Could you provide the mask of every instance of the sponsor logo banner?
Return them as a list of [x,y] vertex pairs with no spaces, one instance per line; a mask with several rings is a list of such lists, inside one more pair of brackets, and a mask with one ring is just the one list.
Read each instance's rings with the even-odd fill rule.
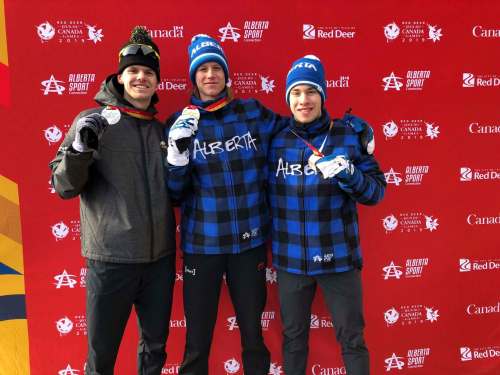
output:
[[420,232],[427,230],[430,232],[437,231],[439,224],[438,219],[431,215],[427,215],[420,212],[406,212],[404,213],[399,213],[397,216],[393,214],[389,215],[382,219],[383,226],[387,234],[397,231],[401,233]]
[[485,271],[489,271],[500,270],[500,259],[479,259],[459,258],[459,272],[466,272]]
[[96,44],[102,41],[104,36],[102,27],[100,28],[94,24],[88,23],[82,20],[59,20],[52,23],[48,21],[43,22],[36,26],[36,31],[39,38],[42,43],[46,43],[50,41],[54,41],[60,43],[76,43],[80,44],[89,43]]
[[435,43],[440,41],[443,35],[442,28],[436,25],[423,21],[403,21],[398,23],[394,22],[390,23],[384,26],[384,35],[388,43],[393,43],[398,41],[404,44],[418,43],[431,42]]
[[424,87],[424,83],[431,77],[431,70],[408,70],[404,76],[397,74],[392,71],[388,76],[382,78],[382,79],[384,91],[401,91],[404,86],[406,91],[422,91]]
[[418,278],[422,277],[424,271],[429,264],[429,258],[408,258],[402,267],[399,263],[392,261],[386,266],[382,268],[384,280],[387,280],[392,278],[396,279],[407,278]]
[[356,28],[353,26],[329,26],[310,24],[303,24],[302,31],[303,39],[306,40],[324,39],[347,40],[353,40],[356,36]]
[[422,120],[415,119],[411,120],[398,120],[397,122],[392,120],[386,122],[381,126],[386,140],[392,140],[396,139],[403,140],[422,140],[424,139],[433,140],[438,138],[440,134],[440,126],[434,122]]

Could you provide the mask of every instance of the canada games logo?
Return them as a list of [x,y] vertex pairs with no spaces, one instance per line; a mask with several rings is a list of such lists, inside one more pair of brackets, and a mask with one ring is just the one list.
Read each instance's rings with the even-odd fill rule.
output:
[[36,26],[36,32],[42,43],[46,43],[54,39],[60,43],[84,43],[91,42],[94,44],[101,42],[104,36],[103,29],[95,25],[89,24],[81,20],[72,20],[66,21],[60,20],[55,22],[55,26],[48,21],[43,22]]
[[392,233],[397,231],[401,233],[422,232],[425,230],[432,232],[437,230],[439,225],[438,218],[431,215],[427,215],[420,212],[404,212],[406,213],[401,213],[397,216],[393,214],[386,216],[382,220],[383,227],[387,234]]
[[442,28],[436,25],[422,21],[404,21],[399,23],[392,22],[384,26],[384,33],[387,43],[391,43],[397,40],[404,44],[431,42],[435,43],[440,41],[443,35]]
[[386,140],[398,139],[403,141],[406,140],[422,140],[426,139],[430,140],[434,140],[438,138],[440,134],[440,126],[434,122],[429,121],[412,119],[413,120],[400,120],[396,121],[392,120],[386,122],[382,124],[382,130]]

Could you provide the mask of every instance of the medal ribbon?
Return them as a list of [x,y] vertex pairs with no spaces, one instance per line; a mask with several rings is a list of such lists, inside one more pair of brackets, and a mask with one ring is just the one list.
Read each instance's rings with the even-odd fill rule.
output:
[[198,106],[194,105],[188,106],[191,107],[195,107],[209,112],[213,112],[218,110],[218,109],[222,108],[231,102],[233,98],[232,90],[228,87],[227,90],[227,95],[219,100],[205,107]]
[[125,113],[133,117],[145,120],[151,120],[155,118],[156,117],[152,114],[146,111],[124,107],[121,107],[109,105],[108,104],[107,109],[115,110],[119,110],[120,112]]

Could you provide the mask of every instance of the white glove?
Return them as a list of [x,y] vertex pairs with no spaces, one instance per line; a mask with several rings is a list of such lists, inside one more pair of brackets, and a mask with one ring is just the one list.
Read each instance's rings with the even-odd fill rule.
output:
[[321,156],[315,155],[314,153],[309,157],[308,162],[308,166],[313,170],[316,172],[317,172],[316,163],[323,157]]
[[189,145],[193,136],[195,135],[198,128],[197,125],[200,117],[199,110],[194,107],[186,107],[171,127],[168,136],[167,160],[169,164],[176,166],[186,166],[189,162]]
[[334,156],[330,155],[320,159],[316,162],[316,166],[320,171],[325,179],[335,177],[345,182],[350,180],[354,173],[354,166],[346,156],[342,155]]

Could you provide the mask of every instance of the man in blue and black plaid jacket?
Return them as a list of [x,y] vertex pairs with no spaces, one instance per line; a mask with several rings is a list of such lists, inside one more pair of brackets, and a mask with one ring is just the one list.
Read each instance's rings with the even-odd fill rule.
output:
[[356,204],[375,205],[383,198],[386,183],[384,176],[373,156],[366,153],[357,134],[348,123],[350,116],[346,115],[343,120],[331,120],[324,106],[326,91],[323,66],[317,57],[309,55],[294,62],[287,76],[286,99],[293,115],[288,127],[284,129],[273,139],[269,155],[269,190],[272,215],[272,240],[273,264],[277,268],[280,305],[283,328],[283,355],[285,374],[290,375],[306,375],[311,306],[317,285],[321,287],[336,330],[336,336],[341,346],[343,359],[348,374],[365,375],[369,373],[369,358],[363,335],[364,325],[360,276],[362,261],[360,249]]
[[189,70],[194,89],[190,107],[171,117],[168,138],[169,190],[182,202],[181,237],[184,265],[183,295],[187,329],[184,357],[179,374],[208,375],[208,360],[215,322],[222,279],[225,273],[241,336],[243,368],[246,375],[267,375],[270,367],[270,354],[264,343],[261,327],[261,317],[266,301],[266,242],[270,229],[270,217],[265,190],[267,175],[267,154],[272,135],[285,125],[281,118],[255,100],[233,99],[226,85],[229,77],[227,60],[219,43],[209,36],[200,34],[194,37],[188,50],[190,61]]

